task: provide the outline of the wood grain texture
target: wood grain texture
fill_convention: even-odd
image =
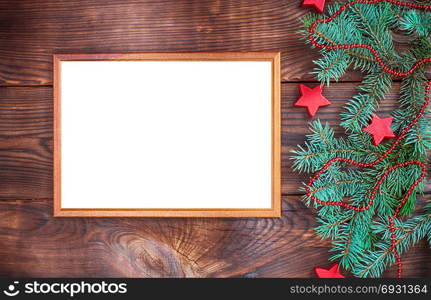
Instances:
[[[78,276],[137,277],[314,277],[313,266],[328,266],[327,257],[328,243],[319,239],[311,228],[315,225],[314,211],[304,207],[297,196],[284,197],[283,210],[283,218],[257,219],[164,219],[52,218],[52,203],[49,199],[45,201],[0,201],[0,276],[61,276],[74,277]],[[430,276],[429,250],[425,244],[421,243],[411,252],[403,256],[405,276]],[[387,272],[384,276],[393,276],[392,272]]]
[[[52,53],[86,52],[93,53],[116,52],[156,52],[221,51],[282,51],[282,81],[315,81],[309,62],[319,57],[317,51],[305,46],[298,31],[301,23],[300,18],[314,9],[300,7],[302,0],[285,1],[275,0],[131,0],[126,1],[106,0],[46,0],[30,1],[0,0],[0,85],[47,85],[52,84]],[[400,52],[408,48],[409,40],[399,34],[394,34],[394,45]],[[342,79],[351,81],[361,79],[361,74],[356,71],[349,71]],[[334,0],[329,0],[325,2],[330,4]]]
[[[317,51],[304,51],[304,43],[297,32],[300,25],[300,17],[313,10],[300,8],[301,1],[259,0],[157,0],[131,0],[127,1],[105,0],[46,0],[30,1],[0,0],[0,85],[27,85],[52,84],[52,53],[68,53],[145,52],[231,51],[282,51],[282,81],[315,80],[311,74],[310,61],[318,57]],[[358,73],[352,72],[345,76],[346,80],[358,79]]]
[[[291,107],[298,95],[297,84],[282,84],[282,167],[283,217],[279,219],[99,219],[81,218],[60,219],[52,217],[52,75],[51,54],[56,53],[76,52],[155,51],[235,51],[282,50],[282,81],[316,81],[310,74],[314,67],[312,60],[319,56],[301,41],[297,32],[300,17],[312,10],[299,8],[301,1],[257,0],[176,0],[79,1],[41,0],[0,0],[0,85],[13,85],[18,87],[0,88],[0,276],[172,277],[314,277],[312,269],[316,266],[329,267],[328,243],[317,238],[312,229],[315,224],[315,212],[301,204],[297,189],[304,177],[292,172],[288,153],[295,145],[303,142],[309,120],[304,109]],[[355,83],[342,82],[327,88],[323,94],[334,103],[320,110],[317,116],[333,125],[338,124],[340,108],[354,93]],[[425,243],[421,243],[402,257],[405,276],[430,277],[431,273],[430,249]],[[397,90],[396,86],[378,110],[385,115],[396,106]],[[362,75],[350,71],[342,80],[347,81],[358,81]],[[396,270],[392,268],[383,275],[391,277],[395,276]],[[396,46],[402,46],[407,42],[398,36]],[[24,85],[46,85],[41,87],[24,87]],[[431,187],[429,180],[426,187],[429,194]],[[167,77],[167,82],[176,78]]]

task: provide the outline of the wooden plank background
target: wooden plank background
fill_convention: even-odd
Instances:
[[[104,0],[0,0],[0,276],[86,276],[174,277],[181,276],[206,277],[313,277],[313,266],[329,266],[328,242],[318,239],[312,229],[315,224],[314,211],[305,207],[300,200],[298,188],[303,177],[292,172],[289,151],[304,139],[309,121],[304,109],[291,107],[298,96],[297,83],[313,84],[316,80],[310,73],[313,69],[312,60],[318,58],[318,53],[305,45],[297,32],[302,16],[312,10],[300,7],[301,0],[157,0],[130,0],[126,1]],[[282,50],[282,130],[283,150],[282,169],[283,191],[283,217],[279,219],[146,219],[75,218],[65,219],[52,217],[52,54],[69,52],[218,51],[254,51],[259,50]],[[361,74],[351,71],[338,83],[333,83],[324,93],[334,104],[319,111],[318,117],[336,126],[341,107],[354,93]],[[425,241],[403,256],[405,276],[431,276],[430,250]],[[396,105],[399,86],[397,82],[380,109],[380,115],[386,116]],[[431,183],[427,181],[427,193],[422,200],[430,199]],[[390,268],[383,276],[395,276],[395,268]],[[402,39],[396,41],[400,48],[407,46]],[[166,74],[168,82],[175,79]]]

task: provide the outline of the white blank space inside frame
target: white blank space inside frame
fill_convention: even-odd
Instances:
[[[112,208],[127,209],[156,208],[201,209],[238,208],[262,209],[271,208],[271,61],[61,61],[61,208],[70,209]]]

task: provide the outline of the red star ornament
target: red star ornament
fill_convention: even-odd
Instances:
[[[319,267],[315,267],[314,270],[318,278],[346,278],[340,273],[339,269],[339,265],[336,263],[327,270]]]
[[[314,117],[316,113],[320,106],[326,106],[332,104],[326,98],[322,96],[323,87],[319,85],[313,88],[308,87],[300,83],[299,88],[301,96],[294,104],[294,106],[301,107],[307,107],[307,110],[310,117]]]
[[[325,4],[325,0],[304,0],[302,4],[302,6],[311,6],[315,8],[319,13],[323,13],[324,6]]]
[[[363,129],[363,131],[365,131],[369,133],[373,136],[374,145],[379,145],[385,137],[390,138],[396,137],[390,127],[391,124],[393,119],[392,117],[385,118],[381,119],[376,115],[375,114],[372,118],[371,124]]]

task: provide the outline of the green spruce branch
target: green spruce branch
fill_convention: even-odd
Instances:
[[[333,80],[338,80],[351,68],[364,73],[363,82],[357,87],[358,93],[346,102],[343,108],[340,125],[345,131],[345,137],[336,137],[333,128],[316,120],[309,125],[311,133],[307,135],[304,145],[292,151],[293,169],[299,172],[313,173],[321,168],[327,161],[336,156],[368,163],[373,161],[392,145],[390,141],[374,146],[369,135],[361,130],[369,123],[373,114],[379,114],[379,107],[393,87],[393,78],[381,69],[367,49],[356,49],[320,50],[321,58],[314,62],[316,66],[314,72],[322,84],[329,84]],[[391,172],[377,192],[373,205],[367,211],[357,212],[334,206],[319,205],[305,194],[302,201],[317,210],[317,234],[332,241],[332,260],[338,260],[343,267],[359,277],[379,277],[387,267],[396,261],[392,252],[388,217],[392,215],[407,190],[420,174],[420,168],[412,166]],[[375,48],[389,67],[402,71],[409,70],[416,61],[431,56],[431,13],[402,8],[384,2],[374,5],[355,4],[343,12],[342,16],[329,23],[316,24],[315,35],[317,42],[329,45],[356,43],[368,44]],[[311,193],[323,201],[341,201],[360,207],[366,203],[377,180],[391,166],[409,160],[418,160],[428,163],[427,152],[431,147],[431,132],[430,119],[428,114],[414,125],[394,151],[373,168],[360,169],[337,163],[332,165],[314,182]],[[417,213],[417,193],[422,194],[425,186],[422,181],[416,188],[401,211],[400,218],[396,219],[396,249],[400,255],[424,238],[431,246],[431,202],[425,211]],[[402,80],[399,95],[399,108],[391,113],[394,118],[392,128],[397,135],[412,121],[424,103],[424,85],[427,80],[425,70],[422,66],[416,72]],[[411,43],[410,49],[397,53],[393,33],[406,36]],[[307,38],[309,25],[321,16],[311,13],[303,18],[303,36]],[[332,15],[344,2],[327,6],[327,14]]]

